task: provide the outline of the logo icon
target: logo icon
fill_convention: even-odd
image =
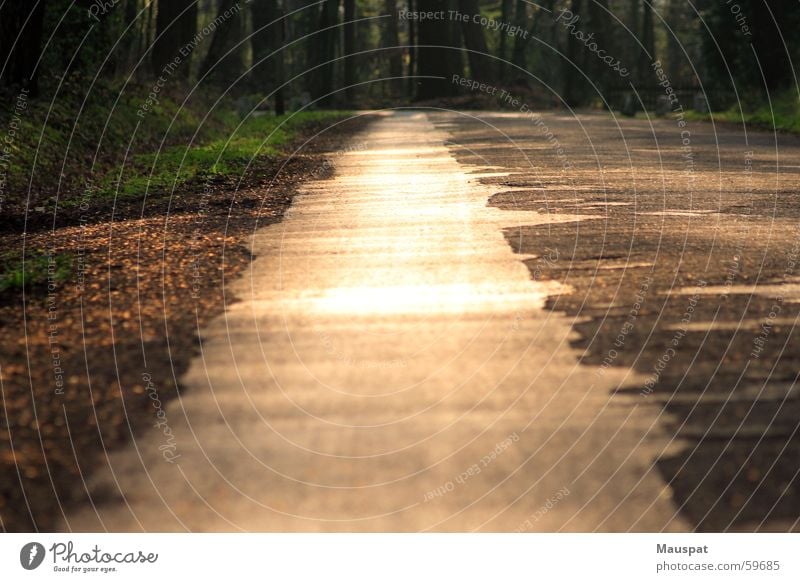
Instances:
[[[23,568],[27,570],[33,570],[40,566],[45,557],[45,549],[43,545],[37,542],[29,542],[23,546],[20,552],[20,562]]]

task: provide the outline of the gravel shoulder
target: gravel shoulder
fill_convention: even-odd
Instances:
[[[369,123],[366,115],[336,126],[335,132],[311,125],[286,151],[299,150],[295,155],[272,159],[251,170],[244,181],[188,185],[169,199],[120,205],[88,205],[59,212],[57,218],[40,216],[8,226],[0,241],[3,249],[23,249],[48,257],[66,257],[70,272],[63,278],[50,271],[44,284],[26,290],[6,291],[0,297],[0,375],[3,411],[0,441],[0,527],[4,531],[49,531],[70,507],[86,501],[85,484],[110,451],[125,445],[143,431],[159,430],[164,405],[178,394],[180,377],[199,348],[196,330],[236,299],[226,292],[225,283],[246,268],[252,257],[243,244],[255,228],[280,221],[299,184],[306,179],[323,177],[333,171],[330,158],[349,136]],[[305,145],[302,141],[319,133]]]
[[[549,298],[549,308],[573,316],[574,346],[584,351],[583,364],[626,369],[638,379],[635,388],[618,391],[618,402],[655,408],[673,441],[654,461],[685,519],[700,531],[784,531],[796,529],[800,512],[798,415],[800,411],[797,388],[800,249],[798,174],[800,142],[796,136],[744,131],[733,126],[674,120],[617,120],[606,114],[535,114],[481,113],[474,115],[441,114],[438,123],[451,132],[457,157],[463,162],[510,172],[509,176],[483,179],[488,184],[506,188],[488,203],[508,211],[573,214],[576,221],[542,226],[521,226],[505,231],[509,245],[524,258],[533,278],[568,284],[573,292]]]

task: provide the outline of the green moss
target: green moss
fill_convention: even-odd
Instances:
[[[755,106],[743,107],[741,111],[738,107],[733,107],[725,111],[703,114],[693,111],[687,113],[687,119],[698,120],[709,120],[742,124],[755,128],[794,133],[800,133],[800,100],[794,92],[787,92],[778,95],[773,98],[771,103],[761,103]]]
[[[125,166],[121,180],[118,175],[108,174],[101,182],[97,194],[101,196],[123,198],[139,197],[147,193],[150,197],[168,194],[174,189],[191,182],[213,178],[237,178],[251,165],[259,160],[277,156],[290,141],[295,138],[305,124],[337,120],[347,114],[343,112],[305,112],[279,117],[264,115],[249,118],[242,122],[235,116],[224,114],[217,119],[218,127],[206,132],[204,136],[185,145],[170,145],[150,153],[134,154]]]
[[[72,257],[67,254],[49,254],[40,250],[23,257],[20,253],[7,254],[1,258],[3,266],[0,275],[0,292],[11,291],[18,291],[24,289],[46,288],[48,284],[61,282],[67,279],[71,273]]]
[[[251,163],[279,154],[307,123],[334,120],[343,116],[341,112],[305,112],[278,118],[268,114],[249,116],[242,122],[238,104],[230,99],[217,102],[216,96],[195,94],[188,97],[178,89],[161,92],[156,103],[147,103],[150,86],[97,84],[84,101],[88,80],[70,79],[60,98],[50,103],[31,100],[19,115],[14,110],[16,96],[0,105],[0,130],[13,119],[17,130],[6,158],[5,206],[22,213],[26,207],[52,207],[56,199],[60,208],[75,207],[87,202],[115,197],[130,198],[165,195],[187,183],[212,177],[237,177]],[[249,96],[252,103],[258,103],[258,96]]]

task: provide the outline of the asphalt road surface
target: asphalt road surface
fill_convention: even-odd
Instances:
[[[308,182],[281,223],[257,230],[251,243],[257,257],[246,276],[228,285],[228,294],[239,299],[202,332],[203,350],[182,381],[182,397],[167,406],[160,424],[118,453],[86,484],[99,501],[69,515],[63,529],[127,531],[649,531],[794,529],[799,513],[795,330],[800,307],[797,179],[800,171],[798,140],[701,123],[616,119],[606,114],[467,113],[408,110],[381,115],[343,151],[330,153],[333,178]]]

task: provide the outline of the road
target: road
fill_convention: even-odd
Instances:
[[[793,272],[782,278],[796,233],[797,206],[786,200],[796,167],[775,172],[776,147],[770,135],[757,135],[740,144],[740,131],[696,123],[687,138],[672,120],[619,122],[606,115],[467,114],[405,110],[382,115],[345,150],[331,153],[332,178],[307,182],[282,222],[257,230],[251,240],[256,259],[247,275],[229,285],[227,311],[202,332],[202,351],[182,380],[182,397],[168,405],[159,425],[113,455],[88,485],[101,501],[72,513],[62,528],[83,531],[681,531],[692,529],[791,529],[795,522],[796,396],[783,346],[797,313]],[[764,351],[741,369],[778,292],[785,307],[772,320]],[[779,150],[797,154],[796,141]],[[767,366],[773,351],[780,368]]]

